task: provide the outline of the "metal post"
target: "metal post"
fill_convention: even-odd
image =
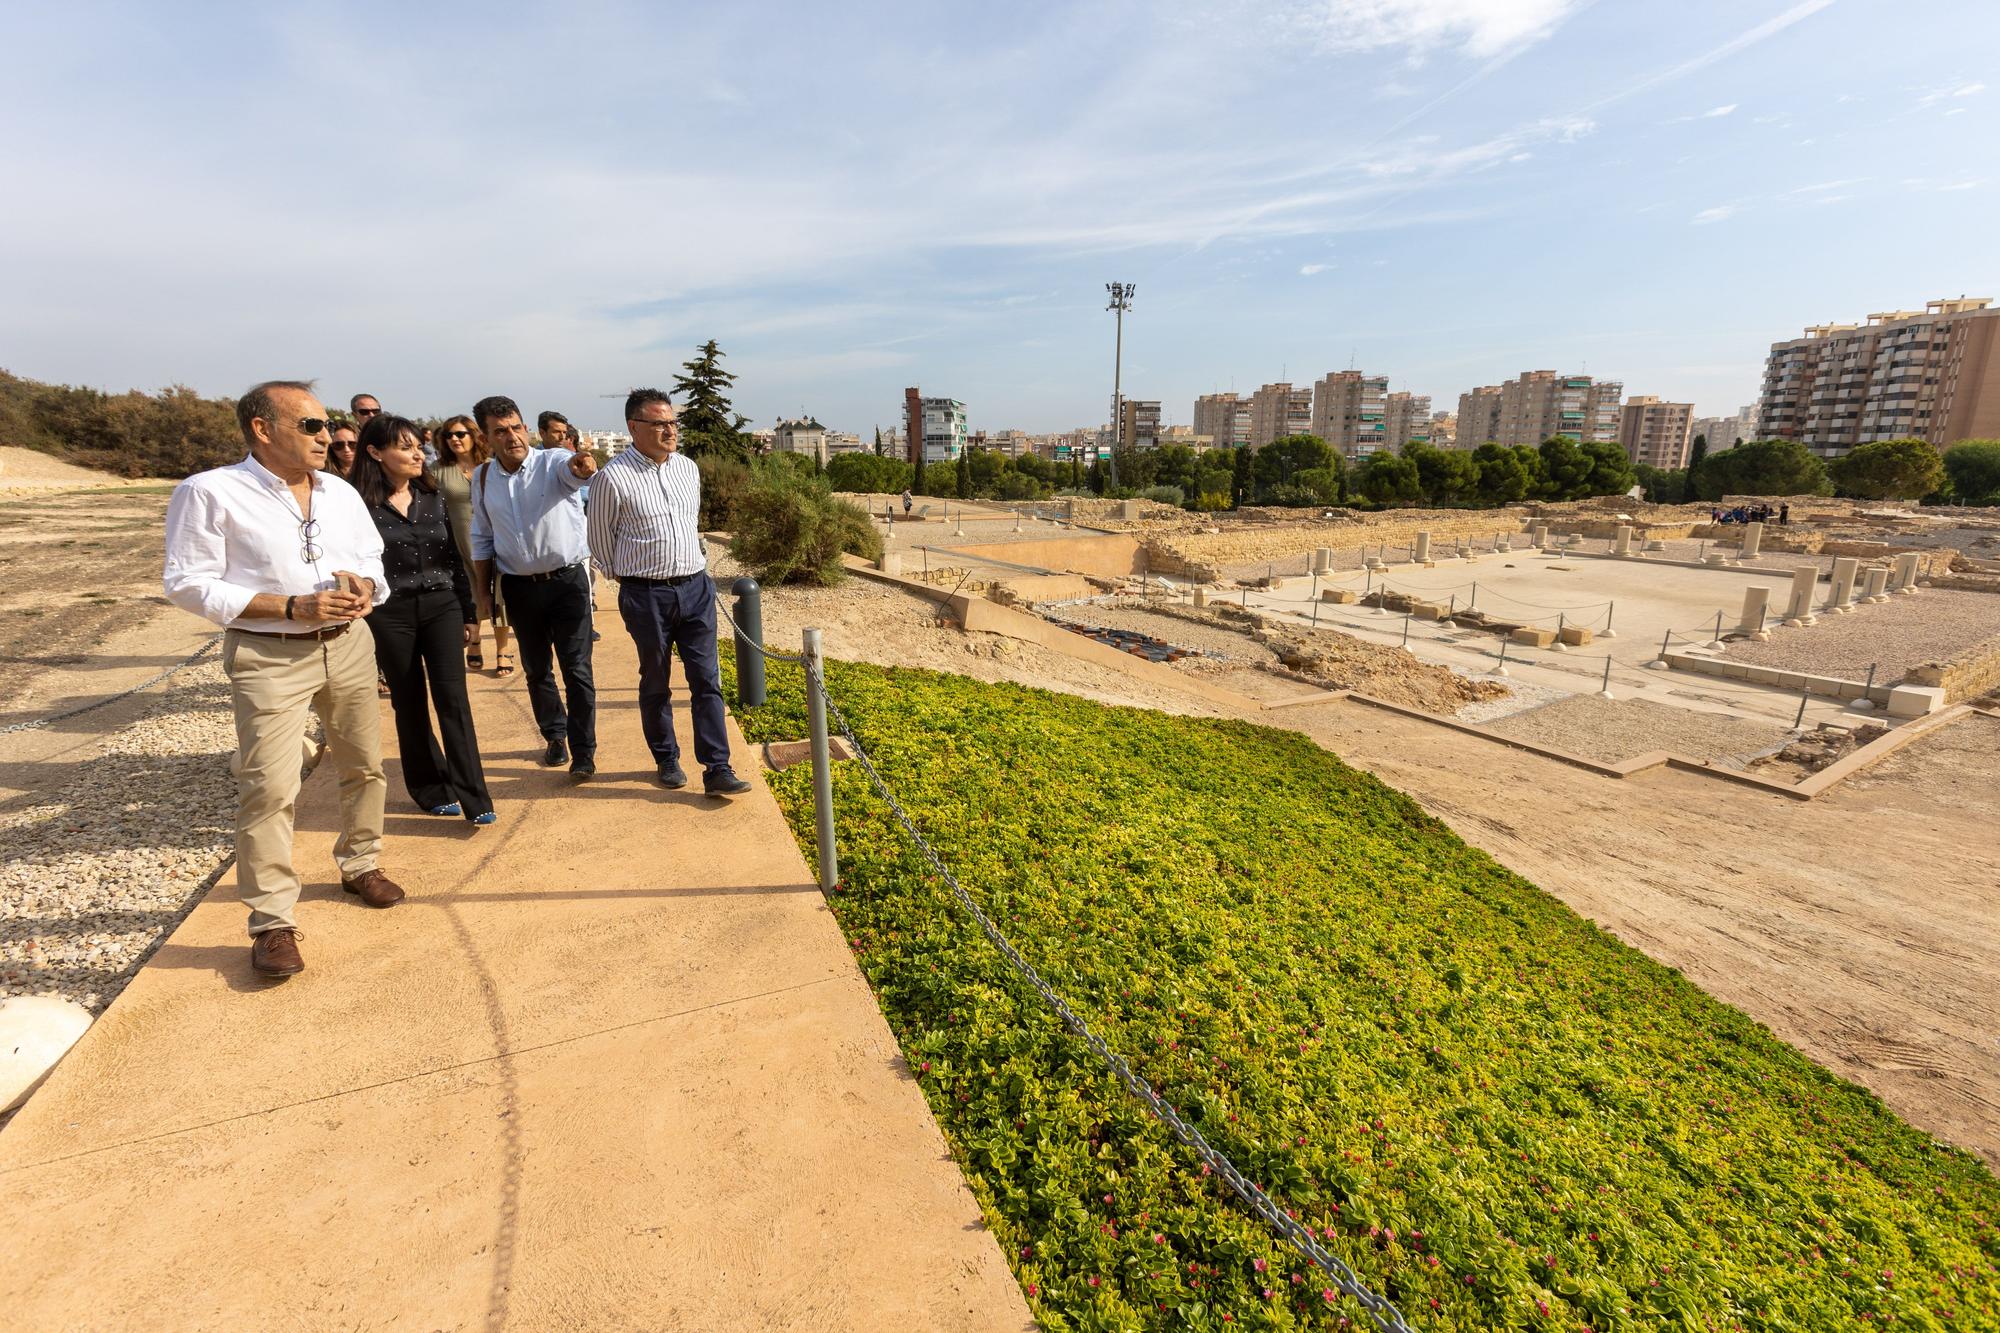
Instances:
[[[1411,621],[1413,618],[1413,612],[1407,612],[1402,636],[1401,645],[1406,648],[1409,635]]]
[[[1697,563],[1704,561],[1705,555],[1706,539],[1702,539],[1698,548]]]
[[[1612,658],[1608,655],[1605,660],[1604,671],[1599,696],[1608,699],[1613,697],[1610,688],[1610,675],[1612,663]]]
[[[1468,611],[1472,610],[1476,608],[1477,582],[1475,579],[1472,583],[1468,603]]]
[[[825,701],[818,686],[823,677],[823,661],[820,630],[809,627],[802,632],[807,670],[807,696],[815,803],[815,824],[817,837],[820,887],[827,892],[833,891],[838,883],[828,734]]]
[[[736,599],[733,618],[736,629],[734,636],[737,683],[737,702],[740,707],[758,707],[766,702],[765,662],[762,651],[761,596],[760,586],[754,578],[744,576],[733,581],[731,590]]]
[[[1717,614],[1713,642],[1717,644],[1721,644],[1722,640],[1721,634],[1724,616],[1724,612],[1719,610]]]
[[[1448,615],[1455,616],[1456,612],[1455,599],[1455,593],[1451,593],[1449,597]]]
[[[922,547],[923,553],[923,572],[926,579],[928,575],[928,546]]]
[[[1243,589],[1242,598],[1242,603],[1243,609],[1247,611],[1247,604],[1248,590],[1247,586]]]
[[[1504,676],[1509,674],[1506,664],[1506,653],[1508,642],[1507,636],[1503,634],[1500,638],[1500,650],[1498,663],[1494,674]]]
[[[1316,597],[1312,604],[1312,625],[1316,629],[1320,603]]]
[[[1810,695],[1809,686],[1802,686],[1800,703],[1793,725],[1793,730],[1802,730],[1802,721]]]

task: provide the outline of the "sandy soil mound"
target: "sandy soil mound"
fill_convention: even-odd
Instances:
[[[20,489],[36,489],[85,485],[131,485],[130,481],[107,473],[74,465],[35,450],[17,446],[0,446],[0,491]]]

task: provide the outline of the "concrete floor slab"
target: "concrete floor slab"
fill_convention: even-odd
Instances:
[[[329,862],[336,804],[331,773],[315,774],[300,802],[299,864],[316,880],[299,910],[309,971],[277,986],[251,975],[233,876],[225,876],[0,1137],[0,1305],[20,1327],[241,1326],[496,1328],[1022,1329],[1031,1325],[1023,1300],[768,790],[725,804],[654,787],[636,720],[630,643],[610,631],[599,646],[601,778],[580,789],[532,762],[539,747],[520,682],[477,681],[475,703],[501,823],[484,831],[414,813],[393,771],[387,867],[411,894],[397,909],[370,912],[339,892]],[[735,738],[746,776],[754,753]]]

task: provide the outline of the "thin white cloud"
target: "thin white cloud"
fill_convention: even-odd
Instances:
[[[1716,118],[1725,117],[1733,113],[1737,108],[1738,104],[1728,104],[1715,107],[1703,114],[1703,118]]]
[[[1936,87],[1922,94],[1917,101],[1918,107],[1927,107],[1946,100],[1959,99],[1975,96],[1985,91],[1986,85],[1982,82],[1974,81],[1963,83],[1951,83]]]
[[[1404,49],[1418,58],[1434,50],[1455,50],[1475,59],[1486,59],[1539,42],[1585,5],[1588,0],[1314,0],[1285,14],[1286,27],[1310,40],[1321,52],[1338,55]]]
[[[1703,210],[1694,215],[1692,222],[1697,225],[1708,224],[1724,220],[1740,212],[1740,204],[1725,204]]]
[[[1868,178],[1845,178],[1813,183],[1796,187],[1786,193],[1793,195],[1811,194],[1840,189],[1853,185],[1862,183]]]
[[[1749,48],[1831,6],[1835,0],[1801,0],[1783,12],[1694,57],[1627,84],[1617,91],[1580,109],[1580,114],[1587,114],[1640,93],[1687,76]]]
[[[1312,276],[1331,269],[1333,265],[1326,263],[1310,263],[1302,266],[1299,270],[1300,276]]]

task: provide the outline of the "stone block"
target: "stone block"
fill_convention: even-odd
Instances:
[[[1512,642],[1536,648],[1548,648],[1555,642],[1556,633],[1555,629],[1532,626],[1521,626],[1513,630],[1509,637]]]
[[[1899,685],[1891,688],[1886,709],[1890,716],[1908,718],[1921,717],[1940,710],[1946,705],[1946,691],[1940,687]]]
[[[1119,517],[1121,521],[1137,521],[1140,516],[1140,502],[1136,500],[1125,500],[1120,502]]]
[[[1560,632],[1560,642],[1568,646],[1577,647],[1589,645],[1593,641],[1594,633],[1591,627],[1575,625],[1564,625]]]
[[[885,552],[877,559],[877,567],[879,571],[888,574],[901,576],[903,569],[903,552]]]
[[[1192,591],[1192,605],[1200,607],[1207,605],[1207,593],[1205,588],[1197,585]]]
[[[1361,594],[1353,589],[1341,588],[1322,589],[1320,596],[1322,602],[1345,605],[1357,603]]]
[[[1446,605],[1434,603],[1417,603],[1412,609],[1416,618],[1432,621],[1440,621],[1445,619],[1449,613]]]

